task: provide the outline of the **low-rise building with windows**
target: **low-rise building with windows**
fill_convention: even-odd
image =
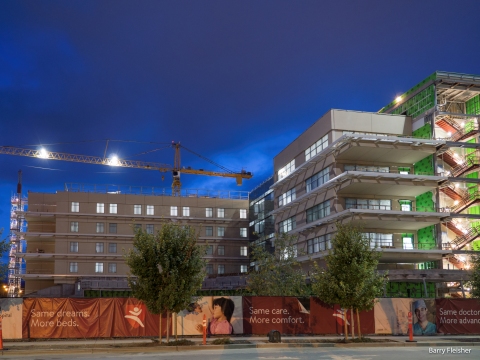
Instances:
[[[141,228],[151,234],[156,232],[163,221],[169,220],[194,226],[198,230],[200,244],[208,245],[206,257],[208,264],[206,270],[209,275],[240,274],[248,270],[248,193],[239,191],[182,191],[181,196],[169,196],[150,188],[95,186],[77,186],[68,184],[65,190],[50,194],[29,192],[28,197],[30,205],[25,215],[28,222],[28,231],[23,234],[27,242],[27,252],[16,254],[26,260],[26,273],[22,275],[25,281],[25,295],[67,295],[73,292],[81,297],[83,291],[101,282],[103,289],[127,289],[126,276],[128,269],[123,257],[124,252],[131,249],[135,228]]]

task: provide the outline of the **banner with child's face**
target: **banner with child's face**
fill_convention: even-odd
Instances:
[[[203,297],[192,303],[185,309],[178,314],[177,319],[178,335],[199,335],[203,334],[203,321],[205,318],[205,325],[208,334],[215,335],[220,335],[243,334],[242,303],[242,297],[238,296],[218,296],[214,297],[211,296],[207,297]]]

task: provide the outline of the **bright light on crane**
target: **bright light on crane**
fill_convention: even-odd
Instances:
[[[111,158],[107,159],[107,164],[111,166],[121,166],[121,164],[118,157],[115,155],[114,154]]]
[[[40,158],[47,159],[49,158],[49,154],[47,150],[43,148],[42,147],[39,151],[38,157]]]

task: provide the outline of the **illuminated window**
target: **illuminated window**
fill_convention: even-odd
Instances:
[[[149,215],[154,215],[154,206],[152,205],[147,205],[146,208],[146,214]]]
[[[240,209],[240,218],[246,219],[247,217],[247,210],[245,209]]]
[[[190,216],[190,208],[188,207],[183,207],[183,216]]]
[[[140,205],[134,205],[134,214],[137,215],[141,215],[142,213],[142,206]]]
[[[213,217],[213,208],[206,208],[206,217]]]
[[[278,175],[278,180],[280,180],[284,178],[294,171],[295,169],[295,159],[294,159],[291,161],[286,165],[280,169],[279,169],[277,173]]]
[[[328,135],[326,135],[323,137],[315,143],[305,150],[305,160],[307,161],[314,156],[319,153],[328,146]]]
[[[95,272],[98,273],[103,273],[103,263],[101,263],[97,262],[95,265]]]
[[[240,228],[240,237],[247,237],[247,228]]]
[[[105,204],[103,203],[97,203],[96,212],[99,213],[104,213]]]
[[[117,214],[117,204],[110,204],[109,207],[109,213],[112,214]]]
[[[178,214],[177,206],[171,206],[170,209],[170,216],[177,216]]]
[[[295,217],[291,217],[279,223],[279,232],[281,233],[285,233],[292,230],[296,228],[296,221]]]
[[[292,188],[292,189],[283,194],[278,198],[279,206],[282,206],[287,204],[296,199],[296,192],[295,188]]]
[[[240,256],[247,256],[247,246],[240,246]]]
[[[221,208],[218,208],[217,211],[217,217],[220,218],[224,218],[225,216],[225,209]]]
[[[72,273],[77,273],[78,271],[78,263],[76,262],[70,262],[69,267],[69,271]]]
[[[72,202],[71,205],[71,212],[79,212],[79,202]]]
[[[240,273],[246,273],[248,270],[247,265],[240,265]]]

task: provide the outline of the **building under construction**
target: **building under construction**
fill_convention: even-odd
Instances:
[[[126,269],[120,250],[131,246],[134,225],[153,233],[161,220],[166,218],[199,227],[201,234],[200,241],[209,243],[207,272],[211,274],[242,274],[249,269],[248,249],[249,241],[272,246],[273,232],[286,232],[298,235],[297,247],[307,254],[299,258],[307,269],[312,259],[321,263],[330,248],[337,222],[361,224],[372,247],[381,252],[379,270],[389,270],[389,283],[384,296],[426,297],[465,296],[469,290],[463,286],[469,275],[469,256],[480,249],[479,134],[478,117],[480,113],[480,76],[442,72],[436,72],[377,112],[330,110],[277,155],[273,158],[274,176],[250,193],[232,192],[179,193],[175,197],[129,189],[67,187],[56,194],[29,194],[29,207],[25,217],[29,224],[27,232],[18,231],[28,242],[27,250],[14,256],[26,260],[26,293],[39,295],[72,293],[82,297],[90,289],[126,290]],[[237,283],[230,283],[230,288],[245,286],[239,276]]]

